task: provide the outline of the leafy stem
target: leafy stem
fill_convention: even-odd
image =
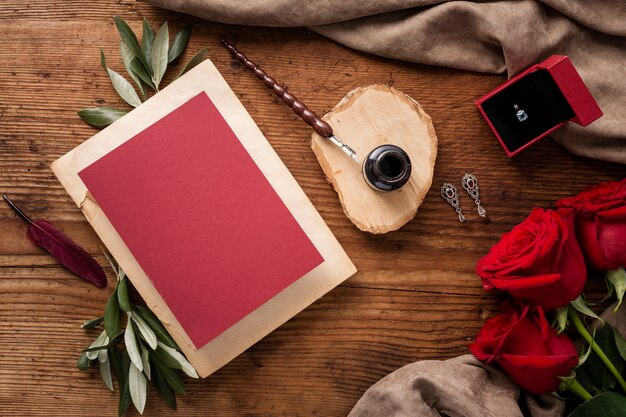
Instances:
[[[566,390],[571,392],[583,401],[587,401],[593,398],[593,397],[576,379],[574,375],[573,377],[561,378],[563,384]]]
[[[615,378],[625,393],[626,391],[626,382],[615,366],[596,342],[588,331],[574,308],[568,308],[568,315],[571,321],[578,332],[589,345],[596,354]]]
[[[114,20],[121,40],[119,50],[126,72],[139,90],[140,95],[128,80],[118,72],[108,67],[106,61],[104,51],[101,49],[101,63],[118,95],[131,107],[138,107],[149,98],[149,88],[156,93],[163,89],[162,81],[167,70],[171,68],[171,64],[179,58],[186,49],[191,35],[191,27],[186,27],[178,31],[170,45],[170,40],[168,22],[164,23],[156,34],[147,20],[143,18],[141,41],[124,20],[116,16]],[[126,114],[128,110],[109,107],[97,107],[84,109],[78,112],[81,119],[93,126],[99,128],[106,127]],[[178,74],[177,78],[201,62],[205,59],[207,50],[203,49],[194,55]]]
[[[178,370],[193,378],[198,378],[196,371],[183,355],[180,350],[158,318],[146,307],[132,304],[130,295],[132,284],[122,269],[105,253],[117,278],[117,284],[106,305],[103,316],[85,322],[82,327],[87,330],[103,325],[104,329],[88,348],[83,350],[77,364],[79,370],[86,370],[97,365],[103,381],[109,390],[113,391],[111,372],[118,378],[120,395],[118,412],[120,416],[125,413],[131,403],[142,414],[146,403],[150,380],[163,398],[172,408],[176,408],[175,393],[185,394],[184,383]],[[127,316],[125,329],[120,325],[122,313]],[[123,340],[125,345],[121,357],[117,347]]]

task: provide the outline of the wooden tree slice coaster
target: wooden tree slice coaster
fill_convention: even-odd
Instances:
[[[357,88],[349,93],[328,113],[322,118],[333,127],[335,135],[355,150],[361,161],[375,147],[385,144],[394,144],[405,150],[412,161],[412,172],[408,183],[398,190],[385,193],[373,190],[363,179],[361,167],[344,154],[326,139],[316,133],[313,134],[311,146],[327,178],[337,192],[346,216],[361,230],[376,234],[397,230],[414,217],[432,183],[434,167],[437,153],[437,137],[430,117],[414,99],[396,89],[385,85],[373,85]]]

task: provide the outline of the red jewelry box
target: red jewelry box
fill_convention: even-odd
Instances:
[[[572,121],[585,127],[603,115],[601,110],[568,57],[561,55],[553,55],[544,61],[530,67],[479,99],[475,100],[475,104],[500,142],[509,157],[512,157],[561,127],[567,122]]]

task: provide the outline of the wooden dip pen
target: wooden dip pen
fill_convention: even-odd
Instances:
[[[226,40],[220,42],[240,61],[261,80],[315,131],[312,140],[312,148],[326,176],[338,193],[345,214],[359,229],[373,233],[385,233],[399,228],[415,216],[416,212],[431,184],[437,149],[437,138],[430,118],[416,101],[392,87],[377,85],[357,88],[351,92],[330,112],[322,119]],[[361,163],[358,155],[363,153],[367,155]],[[344,141],[338,138],[334,131],[339,132]]]

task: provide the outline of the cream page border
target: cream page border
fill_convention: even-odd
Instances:
[[[137,108],[56,161],[51,166],[53,171],[74,201],[80,208],[107,248],[124,270],[140,294],[179,345],[200,376],[206,377],[221,367],[356,272],[356,269],[328,227],[219,72],[210,61],[206,60]],[[209,343],[197,349],[103,212],[91,196],[78,175],[80,171],[145,129],[202,91],[207,94],[304,231],[323,257],[324,262],[282,291]],[[210,317],[200,318],[209,321]]]

